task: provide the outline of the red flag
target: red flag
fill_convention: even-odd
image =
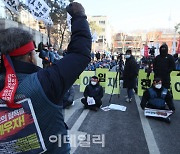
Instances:
[[[179,38],[178,48],[176,52],[177,53],[179,53],[180,55],[180,40]]]
[[[144,47],[144,56],[147,57],[148,57],[148,46],[146,44]]]

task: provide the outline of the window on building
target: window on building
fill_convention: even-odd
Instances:
[[[99,24],[105,24],[105,21],[99,21]]]
[[[103,36],[101,35],[100,34],[99,39],[103,39]]]

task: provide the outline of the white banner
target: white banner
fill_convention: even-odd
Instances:
[[[7,8],[13,12],[17,14],[18,14],[18,10],[19,2],[18,0],[3,0],[4,3]]]
[[[49,19],[50,8],[45,2],[44,0],[26,0],[25,4],[28,6],[29,10],[30,13],[38,20],[42,20],[46,23],[50,23],[52,22],[50,18]]]
[[[170,110],[161,110],[155,109],[145,108],[144,113],[145,116],[158,117],[166,118],[172,114],[174,112]]]

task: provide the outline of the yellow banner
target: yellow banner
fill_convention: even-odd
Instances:
[[[180,71],[172,71],[170,74],[170,76],[178,76],[176,75],[180,73]]]
[[[80,85],[80,76],[74,83],[74,85]]]
[[[116,81],[116,74],[118,73],[114,72],[106,72],[106,83],[105,86],[106,84],[105,89],[105,93],[110,94],[112,93],[112,89],[113,91],[113,94],[120,94],[120,89],[118,76]],[[113,90],[113,86],[114,86],[114,90]]]
[[[139,70],[138,79],[138,95],[141,96],[142,96],[144,91],[151,86],[154,78],[154,73],[151,73],[149,77],[150,78],[147,78],[147,74],[144,70],[140,69],[142,70]]]
[[[86,86],[89,84],[91,77],[95,75],[95,71],[85,71],[81,73],[80,78],[80,92],[84,92]]]
[[[105,87],[106,85],[106,73],[109,72],[109,69],[103,68],[97,68],[96,71],[96,76],[99,78],[99,82],[102,87]]]
[[[180,100],[180,76],[171,76],[171,84],[173,96],[174,101],[175,100]]]

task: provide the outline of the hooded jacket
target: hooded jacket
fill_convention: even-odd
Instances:
[[[169,88],[170,86],[170,75],[171,71],[175,70],[175,63],[172,55],[168,54],[168,46],[166,44],[162,44],[164,45],[161,45],[160,50],[160,55],[157,56],[154,60],[153,65],[153,69],[155,76],[156,77],[160,77],[162,80],[163,84],[165,88]]]

